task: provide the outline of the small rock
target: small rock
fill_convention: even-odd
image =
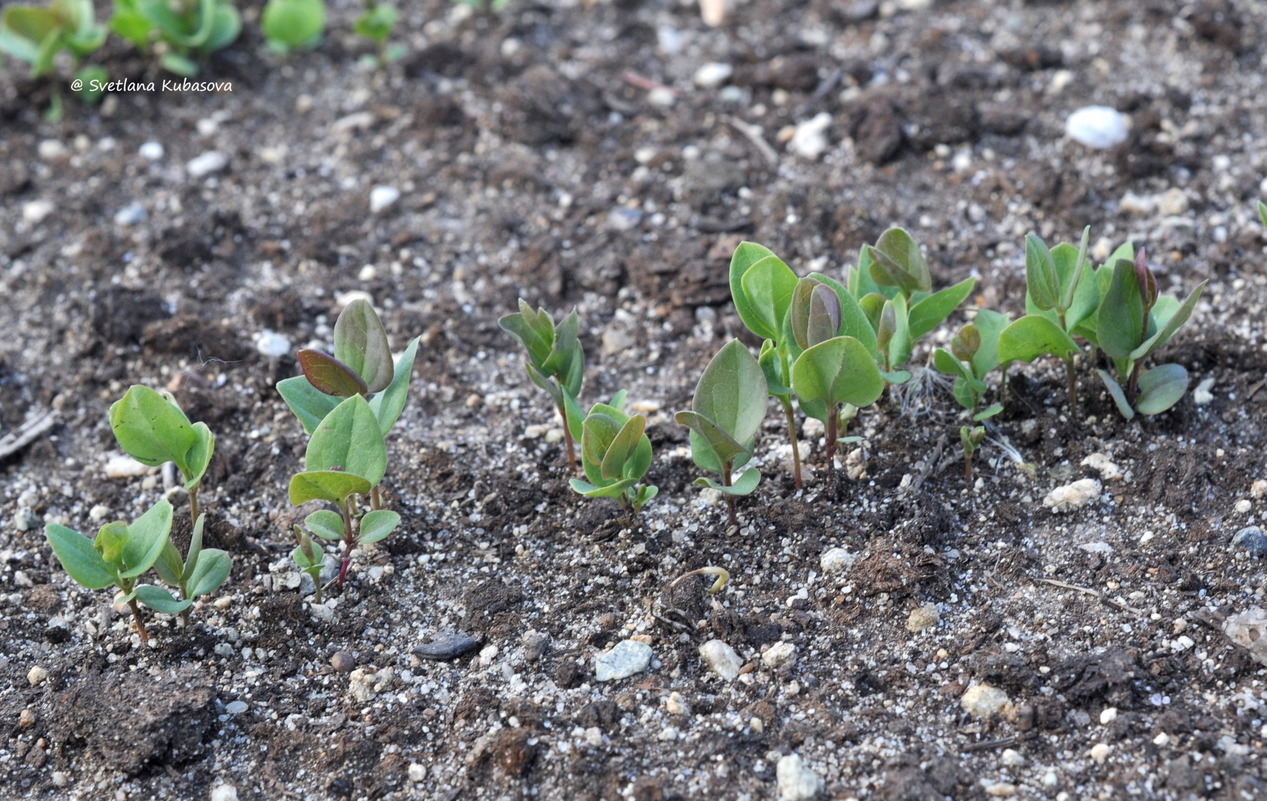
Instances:
[[[611,649],[595,657],[596,681],[620,680],[644,671],[650,663],[653,653],[650,645],[634,640],[623,640]]]
[[[630,333],[622,328],[610,327],[602,331],[601,344],[603,354],[609,356],[623,353],[636,346],[636,341]]]
[[[411,763],[407,769],[407,773],[410,780],[415,783],[423,782],[427,776],[427,766],[417,763]]]
[[[70,776],[66,772],[60,771],[54,771],[51,775],[52,784],[57,787],[65,787],[69,785],[70,781]]]
[[[31,686],[37,686],[47,680],[49,676],[48,672],[44,667],[36,665],[31,668],[27,675],[28,680]]]
[[[1082,460],[1080,464],[1090,468],[1098,472],[1103,480],[1108,481],[1117,480],[1123,478],[1123,473],[1121,469],[1118,465],[1111,461],[1107,455],[1099,452],[1096,452],[1089,455]]]
[[[1012,705],[1007,695],[1003,690],[984,684],[974,684],[968,688],[961,698],[961,706],[971,717],[986,718],[997,713],[1002,713]]]
[[[1262,499],[1267,493],[1267,481],[1261,480],[1262,479],[1252,482],[1249,493],[1252,499]]]
[[[918,633],[934,626],[939,622],[939,612],[936,604],[930,603],[916,608],[911,611],[905,628],[912,633]]]
[[[228,167],[228,157],[218,151],[208,151],[188,161],[185,169],[191,177],[197,179],[222,171]]]
[[[699,651],[701,658],[710,669],[728,682],[735,681],[744,662],[730,645],[719,639],[713,639],[700,646]]]
[[[1252,509],[1252,503],[1250,500],[1242,498],[1237,500],[1234,505],[1234,511],[1240,514],[1248,514]]]
[[[1192,393],[1193,403],[1198,406],[1205,406],[1212,402],[1214,398],[1211,391],[1215,383],[1214,376],[1209,376],[1201,380]]]
[[[770,646],[762,655],[762,659],[766,666],[772,669],[777,670],[795,664],[797,657],[797,648],[792,642],[780,641]]]
[[[693,76],[694,83],[701,88],[708,89],[718,88],[733,75],[733,68],[730,64],[718,62],[711,62],[703,65],[697,69]]]
[[[377,677],[375,672],[362,668],[358,668],[349,675],[349,692],[355,701],[362,704],[366,704],[373,700],[378,693],[376,686]]]
[[[1161,194],[1158,199],[1158,209],[1164,216],[1176,216],[1186,214],[1190,206],[1187,196],[1180,188],[1174,187]]]
[[[609,229],[618,232],[625,232],[635,229],[642,221],[643,213],[640,209],[632,208],[616,208],[608,212],[606,224]]]
[[[37,152],[40,159],[46,161],[53,161],[58,160],[64,157],[68,154],[68,149],[61,141],[52,139],[40,140],[37,148]]]
[[[344,136],[348,134],[369,129],[374,124],[374,115],[366,110],[349,114],[335,121],[331,126],[331,132],[338,136]]]
[[[1231,543],[1232,548],[1241,548],[1247,551],[1252,558],[1259,558],[1267,555],[1267,537],[1259,526],[1250,526],[1241,529],[1233,536]]]
[[[399,199],[401,195],[400,191],[396,188],[391,186],[376,186],[371,190],[369,198],[371,213],[377,214],[385,210],[395,204]]]
[[[1100,721],[1102,725],[1107,725],[1113,722],[1118,717],[1118,711],[1116,707],[1107,707],[1100,713]]]
[[[39,527],[41,520],[29,507],[19,507],[15,512],[12,520],[14,528],[20,532],[25,532],[34,530]]]
[[[238,801],[238,794],[235,786],[227,784],[222,784],[215,787],[210,794],[210,801]]]
[[[671,108],[676,104],[677,96],[675,92],[671,89],[666,87],[658,87],[648,91],[647,96],[648,102],[656,106],[666,108]]]
[[[1111,746],[1104,743],[1097,743],[1089,750],[1088,754],[1096,763],[1101,764],[1106,760],[1111,751]]]
[[[1243,612],[1228,617],[1223,624],[1223,632],[1236,644],[1247,649],[1252,657],[1261,664],[1267,665],[1267,612],[1260,607],[1254,606]]]
[[[1105,554],[1112,553],[1114,549],[1109,543],[1102,541],[1094,541],[1081,544],[1078,547],[1088,553],[1100,553]]]
[[[1100,496],[1102,486],[1099,480],[1087,478],[1079,480],[1052,490],[1045,498],[1043,502],[1044,506],[1056,513],[1066,513],[1083,507]]]
[[[1079,109],[1070,114],[1066,120],[1065,129],[1067,135],[1079,143],[1095,149],[1109,149],[1126,140],[1130,129],[1130,119],[1113,108],[1102,106],[1088,106]]]
[[[438,661],[445,661],[455,659],[473,651],[479,647],[479,641],[464,632],[446,632],[438,633],[430,642],[414,647],[413,652],[423,659]]]
[[[853,553],[841,548],[832,548],[822,554],[820,558],[820,566],[824,573],[830,574],[843,572],[849,569],[859,558],[858,554]]]
[[[344,650],[340,650],[331,656],[331,665],[337,672],[344,673],[350,673],[355,667],[355,659],[351,653]]]
[[[249,709],[249,705],[245,702],[240,700],[236,700],[226,704],[225,709],[226,713],[232,715],[238,715],[244,713]]]
[[[164,146],[158,142],[151,141],[142,144],[138,150],[140,156],[150,161],[156,161],[162,159],[165,154]]]
[[[22,206],[22,215],[23,221],[31,225],[37,225],[42,222],[47,218],[56,210],[56,206],[52,201],[41,199],[27,202]]]
[[[780,801],[809,801],[819,795],[825,787],[824,780],[804,764],[800,756],[796,754],[789,754],[780,758],[777,763],[776,772]]]
[[[268,358],[273,359],[279,358],[290,353],[293,347],[291,341],[283,335],[269,329],[265,329],[254,336],[254,343],[257,351]]]
[[[127,227],[139,224],[147,219],[148,214],[144,206],[138,203],[133,203],[124,207],[115,213],[113,219],[115,224],[122,227]]]
[[[683,716],[690,715],[691,711],[679,692],[674,691],[669,694],[664,703],[665,709],[670,714]]]
[[[151,468],[126,455],[118,455],[110,457],[105,466],[104,471],[107,478],[117,479],[132,478],[145,475],[150,472]]]
[[[1010,797],[1016,795],[1017,791],[1016,785],[1006,782],[997,782],[989,785],[985,788],[986,794],[992,797]]]
[[[478,656],[478,660],[481,667],[488,667],[492,665],[499,651],[497,644],[489,644],[482,649]]]
[[[525,662],[535,662],[543,656],[549,645],[550,639],[548,635],[537,631],[530,630],[523,635],[523,650]]]
[[[829,144],[826,133],[832,122],[832,116],[826,112],[821,112],[814,117],[797,125],[793,134],[787,145],[788,151],[809,160],[816,160],[829,148]]]
[[[1000,760],[1003,765],[1007,767],[1023,767],[1026,763],[1025,757],[1014,749],[1008,748],[1003,750],[1000,756]]]
[[[20,727],[25,728],[34,725],[37,719],[36,713],[32,710],[28,708],[24,708],[20,713],[18,723]]]

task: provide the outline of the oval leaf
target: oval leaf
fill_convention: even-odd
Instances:
[[[188,583],[188,590],[191,599],[207,594],[219,588],[229,577],[232,565],[230,557],[225,551],[217,549],[207,549],[201,552],[198,562]]]
[[[341,402],[341,398],[321,392],[304,375],[281,380],[276,386],[277,391],[301,423],[306,434],[310,436],[324,417]],[[391,391],[389,387],[389,391],[376,395],[372,402],[379,401]]]
[[[874,361],[861,343],[852,337],[836,337],[809,348],[797,359],[792,368],[793,388],[799,398],[811,401],[821,401],[832,407],[841,403],[848,403],[858,407],[865,407],[875,402],[884,391],[884,382]]]
[[[1186,393],[1189,383],[1189,377],[1185,368],[1178,364],[1164,364],[1153,368],[1139,376],[1138,383],[1139,393],[1136,399],[1135,410],[1140,414],[1148,416],[1159,414],[1173,407]]]
[[[742,295],[736,298],[736,309],[745,325],[760,338],[778,340],[798,280],[790,268],[775,256],[771,255],[751,266],[741,277]]]
[[[321,538],[329,540],[341,540],[343,536],[343,518],[336,512],[326,509],[322,509],[309,514],[305,519],[304,526],[312,533]]]
[[[390,431],[402,412],[408,396],[408,390],[417,352],[421,337],[415,337],[410,343],[395,366],[393,378],[387,388],[370,399],[370,406],[379,422],[380,429],[384,436]]]
[[[145,386],[133,385],[122,398],[110,407],[109,416],[112,429],[119,444],[129,455],[146,465],[157,466],[167,462],[175,462],[182,473],[189,474],[186,456],[197,441],[197,437],[188,419],[173,400]]]
[[[355,300],[343,309],[336,321],[334,330],[335,358],[354,371],[371,393],[383,391],[391,382],[394,374],[394,365],[386,333],[380,318],[368,301],[362,298]]]
[[[305,460],[306,471],[341,471],[363,477],[373,486],[382,481],[386,468],[386,451],[384,439],[377,419],[364,397],[356,395],[347,399],[326,416],[313,434],[306,451]]]
[[[301,349],[297,355],[300,366],[308,382],[319,391],[325,394],[342,398],[367,394],[368,386],[352,368],[336,358],[317,350],[309,349]]]
[[[192,600],[177,600],[165,589],[156,586],[143,584],[135,587],[133,596],[146,606],[164,614],[178,614],[188,609],[192,604]]]
[[[692,410],[720,427],[734,442],[745,442],[754,437],[766,414],[767,385],[760,365],[743,344],[737,340],[731,340],[710,361],[702,374],[694,394]]]
[[[393,511],[380,509],[368,512],[360,521],[360,534],[358,541],[363,544],[373,543],[381,540],[387,536],[399,525],[401,518],[399,514]]]
[[[163,499],[156,503],[139,518],[127,527],[127,539],[123,548],[122,560],[127,569],[119,574],[124,578],[133,578],[149,570],[159,558],[168,542],[173,518],[173,508],[167,500]]]
[[[79,584],[89,589],[101,589],[116,584],[116,574],[113,568],[107,564],[95,547],[93,541],[73,530],[59,524],[48,524],[45,528],[46,537],[55,555],[65,571]]]
[[[370,492],[372,485],[364,478],[349,473],[333,471],[315,471],[296,474],[291,480],[288,493],[291,505],[297,505],[314,500],[320,500],[342,505],[352,495],[357,494],[364,495]]]
[[[1040,356],[1047,355],[1056,356],[1063,359],[1079,350],[1077,346],[1065,331],[1046,317],[1035,315],[1027,315],[1003,329],[999,336],[998,355],[998,363],[1005,364],[1015,361],[1031,362]]]

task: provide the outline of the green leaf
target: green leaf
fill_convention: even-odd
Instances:
[[[146,606],[164,614],[178,614],[188,609],[192,604],[192,599],[178,600],[169,593],[166,589],[151,585],[142,584],[135,587],[133,593],[136,599]]]
[[[380,43],[387,39],[396,23],[397,17],[397,10],[391,6],[379,4],[366,12],[354,22],[354,32],[360,35]]]
[[[378,421],[365,398],[355,395],[345,400],[324,418],[311,437],[305,455],[305,470],[310,471],[325,471],[338,470],[365,478],[373,487],[381,481],[385,473],[387,460],[385,442]]]
[[[725,430],[711,419],[691,411],[680,411],[674,416],[677,422],[691,429],[691,437],[690,442],[694,460],[702,468],[721,473],[723,463],[734,460],[738,455],[750,453],[750,445],[738,442]],[[703,453],[705,447],[708,452]]]
[[[842,301],[834,290],[825,284],[808,279],[801,279],[796,286],[790,308],[790,327],[798,347],[803,350],[837,336],[842,322]]]
[[[208,468],[214,453],[215,438],[205,423],[199,422],[192,426],[196,440],[184,457],[184,466],[189,472],[184,475],[186,489],[193,489],[198,487]]]
[[[167,500],[163,499],[157,502],[139,518],[127,527],[127,538],[123,548],[122,563],[125,568],[119,574],[121,578],[134,578],[149,570],[159,558],[169,539],[173,515],[173,508]]]
[[[643,415],[634,415],[626,421],[608,447],[601,461],[601,473],[604,478],[610,480],[617,480],[629,478],[640,479],[642,475],[630,476],[627,467],[632,460],[644,438],[646,419]]]
[[[755,263],[741,276],[742,293],[734,298],[737,310],[746,327],[760,338],[775,340],[779,338],[798,280],[790,268],[775,256],[772,255]]]
[[[956,377],[966,381],[972,377],[969,368],[953,354],[941,348],[936,348],[933,353],[933,365],[938,372]]]
[[[884,382],[874,361],[863,345],[854,337],[835,337],[805,350],[792,366],[793,389],[802,401],[819,401],[827,404],[830,413],[839,403],[847,403],[860,408],[874,403],[883,393]]]
[[[360,521],[360,535],[357,541],[363,544],[373,543],[381,540],[388,536],[399,524],[402,518],[395,511],[379,509],[368,512]]]
[[[179,76],[186,77],[194,77],[197,73],[197,63],[187,57],[174,52],[167,52],[160,59],[160,66],[167,71]]]
[[[201,512],[194,524],[188,549],[180,574],[182,581],[176,583],[186,585],[198,564],[198,560],[202,551],[206,514]],[[167,552],[165,548],[164,555],[158,564],[167,558]]]
[[[872,260],[870,275],[880,286],[895,286],[907,297],[918,291],[927,292],[931,290],[931,278],[927,265],[917,244],[906,230],[899,228],[890,228],[882,234],[874,247],[867,247],[866,251]]]
[[[224,48],[237,39],[241,28],[241,20],[237,9],[232,5],[226,2],[222,2],[217,5],[213,14],[209,33],[201,49],[201,53],[210,53]]]
[[[323,0],[269,0],[264,9],[261,20],[261,29],[267,39],[272,43],[278,43],[289,49],[304,49],[314,47],[319,41],[325,26],[326,11]]]
[[[1004,406],[1000,403],[996,403],[973,415],[972,420],[979,422],[999,414],[1004,410]]]
[[[386,333],[381,320],[367,300],[357,299],[346,306],[337,318],[334,330],[335,359],[347,366],[361,379],[369,392],[374,393],[384,390],[392,382],[394,375],[394,364]]]
[[[760,472],[754,468],[749,468],[734,480],[730,486],[726,486],[721,483],[705,477],[697,478],[694,484],[717,490],[725,495],[736,496],[746,496],[751,494],[759,484],[761,477]]]
[[[971,293],[975,286],[975,278],[971,277],[950,287],[945,288],[923,299],[911,306],[908,319],[909,335],[911,339],[917,341],[945,321]]]
[[[73,530],[59,524],[48,524],[45,528],[46,537],[55,555],[65,571],[79,584],[89,589],[101,589],[116,584],[116,572],[103,558],[94,546],[94,542]]]
[[[1053,254],[1061,289],[1059,307],[1068,311],[1072,308],[1078,292],[1080,290],[1089,260],[1087,255],[1089,244],[1090,227],[1085,225],[1078,248],[1063,244],[1057,247]],[[1066,314],[1067,325],[1070,329],[1076,322],[1069,322]]]
[[[520,312],[506,315],[499,319],[499,326],[522,345],[527,352],[530,362],[540,369],[550,354],[554,341],[554,324],[543,308],[535,313],[521,297],[518,301]]]
[[[110,30],[139,48],[144,49],[150,45],[150,35],[153,28],[149,21],[140,13],[120,11],[120,5],[116,3],[116,11],[111,17],[108,24]]]
[[[1095,370],[1102,380],[1119,411],[1125,419],[1130,420],[1135,416],[1135,411],[1131,406],[1121,386],[1108,371],[1101,369]]]
[[[219,549],[206,549],[201,552],[193,572],[188,581],[188,590],[191,599],[205,595],[217,589],[224,584],[230,575],[232,564],[231,559],[228,553]]]
[[[1128,357],[1143,342],[1146,310],[1133,263],[1122,260],[1114,263],[1111,282],[1098,310],[1097,329],[1100,348],[1111,357],[1120,359]]]
[[[120,446],[133,458],[146,465],[156,466],[173,461],[186,477],[193,475],[186,457],[197,444],[200,436],[193,428],[186,416],[173,399],[145,386],[133,385],[124,396],[110,407],[109,418],[114,435]]]
[[[1035,306],[1044,311],[1056,308],[1060,300],[1060,287],[1057,275],[1056,265],[1051,253],[1041,239],[1035,235],[1031,234],[1026,236],[1026,267],[1027,291]]]
[[[373,488],[367,479],[349,473],[334,471],[312,471],[296,474],[291,480],[288,493],[291,504],[298,505],[313,500],[320,500],[342,505],[351,495],[366,495]]]
[[[370,407],[378,420],[381,432],[385,437],[392,428],[402,412],[408,397],[408,391],[420,338],[416,336],[410,343],[395,366],[392,381],[387,388],[370,399]]]
[[[739,310],[740,305],[748,303],[742,285],[743,276],[757,263],[768,258],[775,258],[773,251],[762,245],[748,241],[743,241],[738,245],[733,253],[729,266],[728,280],[732,301],[736,306],[742,321],[744,312]]]
[[[108,82],[109,78],[108,74],[104,68],[92,65],[79,68],[73,77],[80,82],[81,89],[71,91],[84,103],[91,105],[99,101],[103,93],[102,87]]]
[[[1003,329],[999,336],[998,345],[998,360],[1002,365],[1016,361],[1031,362],[1040,356],[1051,355],[1064,359],[1078,351],[1078,347],[1064,330],[1047,318],[1039,315],[1027,315]]]
[[[766,414],[766,384],[759,363],[739,340],[730,340],[710,361],[703,372],[695,390],[692,406],[693,411],[715,423],[735,441],[744,442],[754,437]]]
[[[972,321],[980,336],[980,345],[971,360],[972,372],[976,378],[982,379],[999,365],[999,343],[1001,332],[1009,323],[1007,316],[990,310],[979,310]]]
[[[176,546],[169,539],[153,567],[155,571],[164,582],[178,587],[182,581],[185,565]]]
[[[299,420],[306,434],[311,435],[323,419],[341,402],[341,398],[323,393],[311,384],[305,376],[297,376],[280,381],[276,386],[277,391]],[[380,411],[389,401],[379,400],[393,392],[390,386],[387,391],[376,396],[371,402],[380,401]],[[383,419],[380,415],[380,428]],[[400,402],[403,408],[403,397]]]
[[[573,478],[568,481],[571,489],[584,497],[595,498],[621,498],[627,489],[637,483],[637,479],[629,479],[599,486],[577,478]]]
[[[771,340],[763,340],[758,362],[766,379],[768,395],[779,397],[788,397],[791,393],[790,380],[783,375],[785,361],[781,351],[781,347]]]
[[[1135,410],[1140,414],[1148,416],[1159,414],[1173,407],[1186,393],[1189,383],[1189,377],[1185,368],[1180,364],[1161,364],[1141,374],[1138,380],[1139,393],[1135,403]]]
[[[343,539],[344,533],[344,525],[342,515],[327,509],[322,509],[309,514],[305,519],[304,525],[308,531],[321,538],[335,541]]]
[[[307,572],[315,568],[319,574],[320,567],[324,564],[324,552],[319,544],[313,543],[309,540],[308,545],[311,549],[311,556],[305,550],[304,545],[301,545],[292,550],[291,555],[292,559],[302,571]]]
[[[1267,227],[1267,205],[1261,201],[1258,201],[1257,207],[1260,218],[1262,220],[1264,227]]]
[[[1189,318],[1195,308],[1200,296],[1209,281],[1203,281],[1192,291],[1171,315],[1166,320],[1155,333],[1129,354],[1129,358],[1136,361],[1141,361],[1166,344]]]
[[[306,379],[311,385],[324,394],[345,398],[355,395],[366,395],[369,391],[367,384],[353,368],[338,359],[320,351],[312,349],[302,349],[297,352],[298,361]]]

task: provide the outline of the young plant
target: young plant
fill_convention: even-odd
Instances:
[[[74,65],[74,84],[81,87],[73,92],[87,103],[95,102],[100,96],[108,75],[100,66],[81,66],[82,60],[99,49],[107,37],[107,28],[96,24],[91,0],[53,0],[48,6],[8,5],[0,16],[0,52],[29,65],[31,77],[38,78],[52,72],[58,54],[67,51]],[[60,120],[63,112],[60,91],[55,88],[52,94],[51,104],[46,116],[52,121]]]
[[[675,419],[690,429],[690,445],[694,462],[703,470],[721,474],[721,483],[705,477],[695,480],[697,485],[719,490],[726,497],[729,523],[736,526],[735,497],[750,495],[760,481],[760,472],[754,468],[748,468],[736,478],[732,478],[733,471],[747,464],[753,454],[756,434],[765,416],[767,391],[765,376],[758,362],[738,340],[732,340],[724,346],[707,365],[696,387],[691,410],[677,412]]]
[[[1190,316],[1207,282],[1203,281],[1181,302],[1171,296],[1159,296],[1155,276],[1148,267],[1142,248],[1132,262],[1122,258],[1113,264],[1111,280],[1099,306],[1096,325],[1096,344],[1112,360],[1113,372],[1097,369],[1123,417],[1131,420],[1136,414],[1155,415],[1172,407],[1186,392],[1189,381],[1187,371],[1179,364],[1163,364],[1144,371],[1142,364],[1145,360],[1168,342]]]
[[[540,307],[535,313],[523,299],[519,299],[519,312],[503,316],[499,321],[500,327],[522,344],[526,352],[525,369],[531,381],[549,394],[555,403],[563,428],[569,473],[576,474],[576,467],[574,442],[583,436],[582,423],[584,416],[576,402],[582,387],[584,367],[584,353],[577,337],[579,320],[575,309],[557,326],[551,315]]]
[[[117,442],[131,457],[148,466],[157,466],[172,461],[182,475],[189,496],[192,521],[200,518],[198,495],[202,480],[214,454],[215,438],[205,423],[191,423],[172,396],[140,385],[133,385],[122,398],[110,407],[109,420]]]
[[[146,53],[152,49],[158,53],[160,66],[176,75],[191,77],[197,73],[199,64],[213,52],[228,46],[238,37],[241,27],[240,15],[231,0],[114,0],[114,13],[110,21],[111,30]]]
[[[337,584],[342,588],[356,548],[383,539],[400,524],[400,516],[395,512],[379,508],[378,486],[385,474],[387,457],[384,437],[377,417],[363,396],[354,394],[335,407],[320,423],[310,439],[305,456],[305,471],[292,477],[289,488],[289,498],[293,506],[316,500],[335,505],[337,512],[326,509],[315,511],[304,520],[306,529],[319,538],[343,542],[343,556]]]
[[[404,408],[420,338],[411,341],[398,362],[394,362],[382,322],[370,304],[362,298],[347,305],[337,318],[334,329],[334,355],[311,349],[300,350],[297,355],[303,374],[277,383],[277,389],[308,435],[312,437],[325,418],[346,399],[357,396],[367,399],[381,435],[385,437],[394,426]],[[374,487],[374,509],[381,505],[378,488]]]
[[[295,531],[299,544],[291,553],[291,558],[303,572],[310,576],[313,581],[315,589],[315,603],[322,604],[322,592],[320,580],[320,575],[324,567],[325,555],[321,546],[313,541],[302,527],[295,525]]]
[[[182,559],[177,548],[169,539],[153,567],[162,580],[179,589],[180,599],[173,598],[167,590],[156,586],[141,585],[136,588],[137,597],[144,604],[158,611],[170,614],[181,614],[183,621],[188,624],[190,606],[196,598],[218,589],[228,579],[232,565],[230,555],[221,549],[202,548],[205,514],[196,517],[186,558]]]
[[[1264,227],[1267,227],[1267,205],[1261,201],[1258,201],[1257,207],[1259,215]]]
[[[269,0],[264,9],[261,19],[261,29],[267,41],[269,49],[282,55],[298,50],[311,50],[319,44],[325,27],[326,9],[323,0]]]
[[[1031,362],[1042,355],[1056,356],[1065,363],[1070,410],[1077,413],[1077,389],[1074,357],[1082,351],[1072,337],[1086,334],[1085,324],[1096,312],[1100,297],[1100,281],[1088,269],[1087,252],[1090,228],[1084,230],[1078,249],[1064,242],[1050,251],[1040,238],[1032,234],[1026,237],[1027,314],[1002,330],[999,341],[999,361],[1006,366],[1015,361]]]
[[[622,411],[625,393],[622,389],[609,404],[594,404],[582,425],[582,465],[586,480],[572,478],[569,483],[574,491],[586,497],[615,499],[622,508],[637,516],[641,510],[658,492],[658,487],[639,483],[649,469],[652,458],[652,446],[645,432],[646,418],[639,414],[629,416]]]
[[[80,585],[93,590],[115,586],[120,590],[115,603],[126,603],[131,610],[138,634],[143,642],[149,641],[137,601],[149,604],[138,588],[137,579],[157,562],[169,541],[173,512],[171,503],[161,499],[133,523],[113,522],[101,527],[95,539],[91,540],[68,527],[49,523],[45,528],[46,537],[55,555],[67,573]]]
[[[986,430],[984,426],[980,425],[971,426],[965,425],[960,427],[960,435],[962,448],[964,455],[965,481],[971,484],[973,476],[972,461],[975,452],[985,440]]]
[[[998,355],[1000,334],[1009,322],[1004,315],[988,310],[979,310],[973,322],[966,325],[952,338],[950,350],[936,349],[933,355],[934,366],[940,372],[954,377],[952,393],[958,403],[967,410],[973,423],[979,423],[1003,411],[1002,404],[996,403],[984,409],[978,409],[988,389],[985,378],[999,363]],[[985,439],[986,429],[980,425],[963,425],[959,430],[965,458],[965,477],[971,482],[972,456]]]
[[[403,57],[406,49],[400,45],[388,46],[387,41],[394,29],[398,18],[398,12],[395,6],[373,0],[365,0],[364,11],[354,24],[353,29],[355,33],[374,42],[376,47],[376,55],[364,59],[376,66],[384,68]]]

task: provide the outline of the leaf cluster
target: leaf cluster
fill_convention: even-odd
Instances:
[[[0,53],[28,64],[33,79],[52,73],[58,55],[64,52],[68,54],[74,66],[74,77],[82,87],[74,93],[84,102],[93,103],[99,99],[101,92],[98,87],[106,82],[108,75],[102,67],[94,65],[82,65],[81,61],[101,48],[107,36],[107,27],[96,24],[92,0],[52,0],[47,7],[16,4],[5,7],[0,17]],[[60,91],[54,91],[47,117],[56,122],[62,115]]]
[[[269,49],[282,55],[299,50],[309,50],[318,46],[325,28],[326,10],[323,0],[268,0],[261,17],[261,30],[266,39]]]
[[[585,479],[573,478],[569,482],[572,489],[583,496],[593,498],[611,498],[635,515],[659,492],[657,486],[640,484],[649,469],[652,459],[652,444],[645,433],[646,419],[642,414],[629,415],[624,412],[625,391],[621,391],[607,404],[595,404],[582,422],[581,459]]]
[[[110,29],[122,38],[132,43],[142,51],[158,53],[160,66],[173,74],[188,77],[197,74],[199,63],[212,53],[226,47],[236,40],[241,31],[241,17],[232,0],[114,0],[114,12],[110,20]]]

